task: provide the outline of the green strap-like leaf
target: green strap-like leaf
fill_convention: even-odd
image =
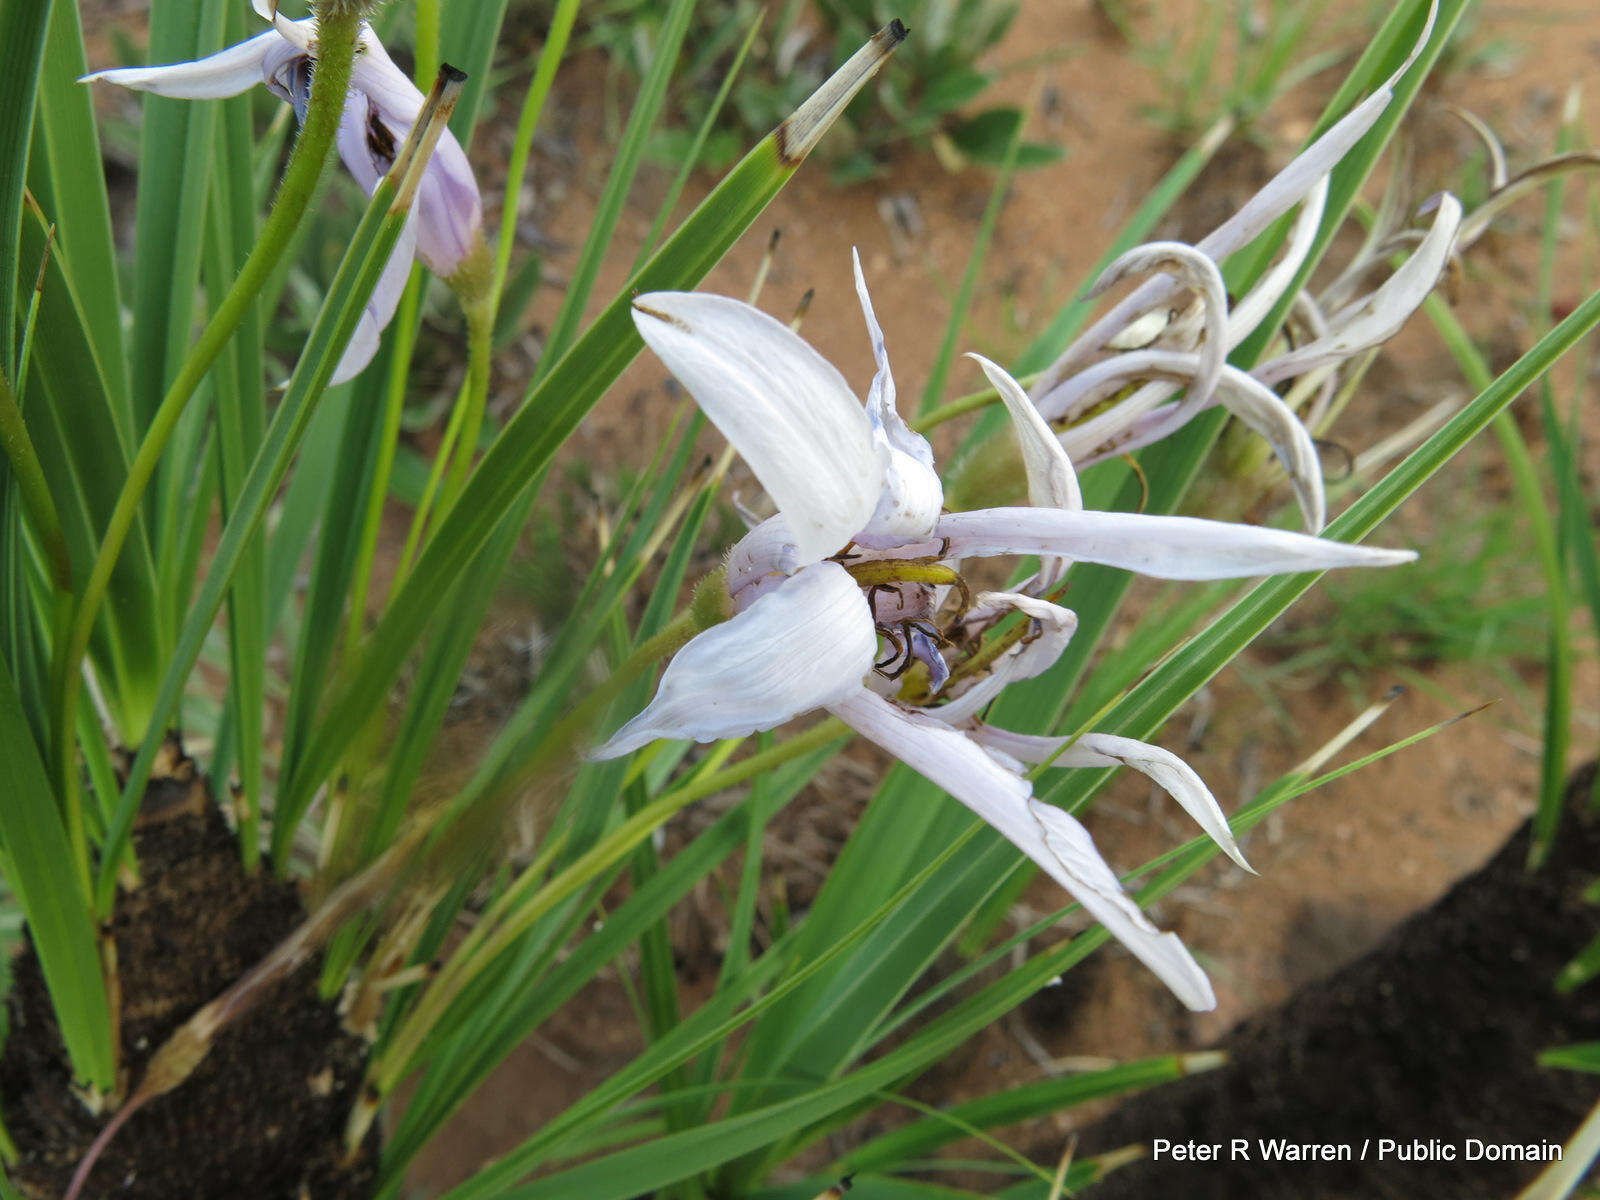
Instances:
[[[7,885],[21,903],[73,1068],[78,1078],[106,1090],[115,1082],[110,1013],[100,967],[96,927],[87,896],[79,886],[72,851],[8,663],[0,662],[0,839]]]

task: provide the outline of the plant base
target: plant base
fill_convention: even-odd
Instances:
[[[356,1162],[344,1163],[343,1125],[361,1083],[368,1046],[342,1028],[336,1010],[315,995],[318,964],[315,960],[279,985],[255,1010],[226,1030],[187,1082],[136,1112],[97,1161],[83,1195],[88,1198],[228,1200],[367,1200],[376,1177],[377,1139],[370,1136]],[[126,1079],[136,1085],[147,1059],[183,1021],[272,949],[306,916],[295,884],[276,881],[265,868],[253,877],[244,874],[234,838],[201,777],[173,743],[163,778],[151,780],[135,837],[142,882],[120,894],[111,926],[119,965]],[[76,1093],[35,953],[27,944],[14,962],[8,1034],[0,1061],[0,1107],[21,1157],[6,1173],[25,1196],[59,1197],[106,1117],[93,1115]]]

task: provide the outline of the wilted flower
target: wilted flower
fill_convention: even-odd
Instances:
[[[1326,517],[1321,468],[1308,425],[1318,424],[1335,389],[1339,364],[1393,337],[1436,285],[1464,229],[1461,204],[1449,194],[1437,197],[1431,229],[1416,236],[1413,255],[1374,291],[1350,300],[1348,289],[1359,276],[1346,275],[1323,301],[1302,290],[1294,295],[1288,318],[1303,342],[1245,371],[1225,364],[1226,356],[1255,331],[1284,298],[1316,242],[1332,171],[1384,112],[1396,84],[1433,31],[1432,11],[1415,49],[1391,78],[1290,163],[1216,230],[1193,246],[1169,241],[1134,248],[1113,263],[1091,291],[1092,296],[1129,275],[1157,272],[1074,341],[1034,383],[1030,394],[1074,461],[1085,466],[1150,444],[1172,434],[1205,409],[1220,404],[1269,442],[1292,481],[1308,528],[1319,531]],[[1229,305],[1218,265],[1297,205],[1301,206],[1280,257],[1237,304]],[[1279,383],[1312,376],[1320,391],[1306,422],[1272,390]]]
[[[1075,614],[1043,597],[1073,559],[1174,579],[1212,579],[1407,561],[1409,552],[1362,548],[1282,531],[1189,518],[1086,511],[1068,455],[1019,387],[1000,367],[979,359],[1007,402],[1023,449],[1033,507],[942,513],[943,491],[928,444],[900,419],[885,346],[857,260],[856,279],[877,365],[865,410],[837,370],[787,327],[743,302],[712,295],[655,292],[636,299],[633,317],[643,336],[747,461],[780,509],[734,546],[726,569],[734,616],[694,637],[668,664],[654,700],[594,754],[617,757],[659,738],[723,739],[769,729],[812,709],[827,709],[962,801],[1034,859],[1195,1010],[1215,1004],[1209,982],[1174,934],[1161,934],[1129,899],[1081,825],[1065,812],[1036,800],[1017,760],[1085,767],[1127,764],[1159,782],[1243,866],[1220,807],[1192,770],[1168,752],[1129,739],[1090,734],[1074,742],[1006,733],[980,724],[981,711],[1009,681],[1038,675],[1056,660],[1075,631]],[[963,559],[1002,555],[1038,555],[1042,571],[1019,591],[972,594],[959,568]],[[984,640],[983,635],[1017,613],[1023,618],[1010,632]]]
[[[391,319],[415,256],[442,278],[451,279],[481,242],[481,203],[476,181],[461,145],[446,128],[424,172],[411,214],[332,380],[336,384],[359,374],[376,352],[381,331]],[[104,70],[85,77],[177,99],[216,99],[236,95],[259,83],[293,106],[298,119],[305,120],[317,55],[315,19],[291,20],[276,12],[268,0],[253,0],[255,11],[274,26],[268,31],[201,60],[160,66]],[[350,86],[337,134],[339,155],[360,186],[370,195],[390,166],[421,110],[425,97],[393,62],[369,26],[361,24]]]

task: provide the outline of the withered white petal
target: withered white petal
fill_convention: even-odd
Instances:
[[[839,372],[786,326],[749,305],[723,296],[675,292],[640,295],[634,303],[632,316],[643,337],[752,468],[782,512],[805,561],[817,561],[841,549],[867,523],[878,503],[884,468],[873,447],[869,421]]]
[[[1195,771],[1179,757],[1159,747],[1133,739],[1107,734],[1086,733],[1073,742],[1068,738],[1022,734],[985,725],[971,734],[988,749],[997,750],[1028,764],[1046,763],[1059,768],[1101,768],[1125,765],[1147,776],[1171,795],[1213,841],[1242,869],[1255,873],[1243,857],[1220,805]]]
[[[802,713],[827,706],[859,688],[875,657],[877,640],[868,606],[858,585],[837,563],[813,563],[730,619],[697,635],[673,657],[650,704],[589,756],[594,759],[614,759],[661,738],[713,741],[770,729]]]
[[[1030,784],[990,756],[967,736],[944,724],[907,710],[862,688],[832,706],[832,711],[849,725],[962,802],[1042,868],[1192,1009],[1205,1012],[1216,1005],[1209,981],[1175,935],[1159,931],[1123,891],[1117,877],[1100,856],[1086,830],[1069,814],[1033,799]]]
[[[1326,520],[1326,501],[1320,458],[1310,432],[1295,413],[1275,392],[1245,372],[1229,367],[1218,390],[1218,401],[1243,423],[1267,442],[1281,462],[1290,480],[1307,527],[1313,533],[1320,533]]]
[[[1087,294],[1094,297],[1130,275],[1160,270],[1194,291],[1200,300],[1203,323],[1203,339],[1197,351],[1197,365],[1185,403],[1201,408],[1209,398],[1225,360],[1229,327],[1227,291],[1216,262],[1204,252],[1180,242],[1154,242],[1132,247],[1109,265]]]
[[[1311,249],[1324,212],[1330,178],[1324,174],[1316,183],[1304,199],[1279,258],[1229,313],[1227,342],[1230,350],[1242,343],[1271,311],[1295,278]]]
[[[1414,253],[1376,290],[1329,317],[1329,334],[1261,365],[1253,373],[1268,385],[1338,361],[1392,338],[1433,290],[1453,251],[1462,220],[1462,204],[1448,192],[1440,197],[1436,219]]]
[[[1369,131],[1393,98],[1393,89],[1424,48],[1432,33],[1438,10],[1437,0],[1431,0],[1428,15],[1417,42],[1395,73],[1301,153],[1219,227],[1195,246],[1218,263],[1244,246],[1308,194]],[[1130,322],[1169,298],[1180,285],[1169,275],[1143,283],[1081,334],[1036,381],[1031,393],[1038,398],[1047,394],[1072,370],[1104,346]]]
[[[1251,375],[1235,367],[1225,365],[1209,404],[1222,404],[1244,424],[1266,440],[1288,473],[1308,529],[1320,533],[1326,518],[1326,501],[1320,460],[1312,437],[1306,426],[1279,396]],[[1120,423],[1107,414],[1061,434],[1063,444],[1078,450],[1087,464],[1137,449],[1171,434],[1193,417],[1186,400],[1167,403]],[[1149,362],[1142,374],[1164,376],[1181,383],[1190,367],[1190,356],[1174,356],[1169,360]]]
[[[1203,580],[1246,577],[1359,566],[1385,566],[1408,562],[1417,557],[1413,551],[1370,548],[1280,530],[1187,517],[1092,511],[1078,512],[1029,508],[1004,508],[949,514],[941,518],[936,533],[949,540],[950,558],[1055,554],[1168,579]]]

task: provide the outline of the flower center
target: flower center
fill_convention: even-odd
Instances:
[[[834,557],[864,590],[877,632],[890,647],[887,656],[874,664],[874,670],[886,679],[896,680],[920,663],[928,669],[927,691],[937,692],[950,676],[941,648],[953,644],[948,634],[937,622],[936,587],[955,588],[960,603],[951,620],[955,624],[971,606],[971,590],[960,572],[936,556],[858,560],[848,550]]]

